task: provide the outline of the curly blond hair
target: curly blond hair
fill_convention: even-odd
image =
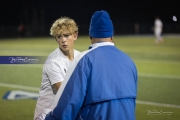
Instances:
[[[72,34],[76,32],[78,32],[78,27],[75,21],[72,19],[68,17],[62,17],[60,18],[55,21],[54,22],[51,27],[50,30],[50,35],[56,37],[58,35],[65,34],[67,33]]]

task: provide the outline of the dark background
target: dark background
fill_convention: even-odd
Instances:
[[[49,36],[49,30],[53,22],[57,19],[62,16],[67,16],[72,18],[76,21],[79,26],[79,35],[88,35],[88,31],[91,17],[94,12],[98,10],[105,10],[109,13],[114,25],[115,34],[149,34],[153,33],[152,29],[156,15],[160,17],[162,21],[164,26],[163,33],[179,33],[180,31],[179,16],[180,18],[180,0],[156,1],[158,0],[145,0],[139,1],[135,0],[131,1],[125,0],[124,1],[120,0],[98,0],[39,0],[35,0],[37,1],[29,0],[18,1],[16,0],[8,0],[0,2],[0,37],[14,37],[18,36],[17,29],[20,23],[24,24],[26,28],[25,37],[42,36]],[[138,23],[139,27],[139,32],[135,33],[135,23]],[[177,21],[173,21],[172,19],[173,15],[177,17]]]

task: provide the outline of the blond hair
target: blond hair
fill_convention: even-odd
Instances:
[[[72,19],[68,17],[62,17],[60,18],[55,21],[54,22],[51,27],[50,30],[50,35],[55,37],[55,36],[68,33],[71,34],[76,33],[74,32],[78,32],[78,26],[77,26],[75,21]]]

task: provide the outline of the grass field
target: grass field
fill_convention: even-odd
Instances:
[[[180,120],[180,36],[170,36],[166,35],[168,36],[164,36],[164,42],[159,44],[155,44],[154,36],[115,36],[114,38],[116,46],[120,49],[125,52],[133,59],[137,66],[139,79],[138,84],[138,93],[136,111],[136,116],[137,120]],[[38,93],[40,86],[41,82],[41,78],[42,64],[30,64],[17,65],[7,64],[0,64],[0,109],[1,109],[0,116],[0,120],[32,120],[35,108],[36,100],[32,99],[28,99],[10,100],[3,99],[3,96],[9,91],[17,90],[21,90],[29,92]],[[13,39],[0,39],[0,56],[23,56],[21,55],[30,56],[47,56],[58,46],[53,38],[15,38]],[[87,49],[90,44],[89,36],[79,36],[78,40],[75,43],[75,49],[82,51]]]

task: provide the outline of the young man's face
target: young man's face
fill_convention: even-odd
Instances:
[[[55,38],[57,42],[59,45],[60,49],[64,52],[68,52],[74,48],[74,42],[77,38],[78,34],[77,33],[71,34],[67,32],[68,33],[65,33],[61,35],[57,35]]]

